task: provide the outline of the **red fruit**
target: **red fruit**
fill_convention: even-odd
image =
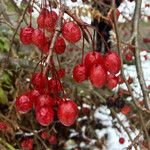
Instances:
[[[38,109],[40,107],[44,107],[45,106],[50,107],[54,106],[55,103],[53,99],[48,95],[45,94],[43,95],[38,96],[34,102],[35,108]]]
[[[40,72],[33,74],[32,79],[31,81],[33,86],[34,86],[34,88],[40,91],[44,89],[48,83],[47,77],[41,72]]]
[[[45,107],[47,106],[43,107],[39,107],[37,110],[36,108],[36,118],[37,122],[43,126],[47,126],[53,122],[54,118],[54,112],[52,108],[50,107]]]
[[[61,78],[65,76],[65,69],[63,68],[59,68],[59,70],[57,72],[59,78]]]
[[[45,29],[45,21],[46,15],[50,12],[45,8],[43,8],[40,13],[37,19],[37,21],[38,27],[43,29],[44,27]]]
[[[53,11],[49,12],[46,16],[45,21],[45,26],[46,30],[50,32],[54,31],[54,29],[56,25],[58,17],[58,16],[55,11]]]
[[[49,143],[53,145],[56,145],[57,143],[57,139],[56,135],[50,135],[48,139]]]
[[[48,134],[47,132],[43,131],[41,134],[41,138],[43,139],[47,139],[49,135]]]
[[[61,103],[60,104],[58,107],[57,113],[59,121],[64,125],[67,126],[69,126],[73,125],[78,115],[78,109],[77,105],[74,101],[68,100],[70,101],[65,101]]]
[[[95,65],[91,68],[90,73],[90,80],[92,84],[96,87],[102,88],[101,87],[106,83],[107,75],[107,74],[104,68],[100,65]]]
[[[82,113],[86,115],[88,115],[90,112],[90,108],[88,107],[82,107]]]
[[[8,126],[5,122],[1,121],[0,122],[0,131],[7,131],[8,130]]]
[[[150,43],[150,38],[143,38],[143,42],[146,43]]]
[[[105,55],[104,60],[105,69],[111,73],[111,74],[115,74],[119,72],[121,68],[121,61],[118,54],[115,52],[109,52],[109,53]]]
[[[133,78],[129,76],[127,81],[129,84],[133,83]]]
[[[98,52],[94,51],[90,51],[86,54],[85,59],[85,64],[88,69],[89,72],[90,70],[90,69],[93,65],[98,64],[104,65],[103,64],[103,56]]]
[[[44,46],[42,46],[44,47],[40,49],[44,54],[48,54],[49,50],[49,46],[51,46],[49,44],[51,43],[47,42],[46,42]]]
[[[119,142],[120,144],[124,144],[125,140],[122,136],[120,139],[119,137]]]
[[[28,139],[23,140],[21,143],[22,150],[32,150],[33,148],[33,139],[32,138],[28,138]]]
[[[118,75],[118,81],[120,84],[124,83],[124,80],[122,76],[120,75]]]
[[[114,75],[110,74],[108,75],[107,76],[107,85],[109,89],[112,89],[116,87],[118,83],[118,78]]]
[[[81,38],[81,31],[79,26],[75,23],[71,21],[69,22],[64,23],[64,24],[62,28],[62,34],[65,39],[69,42],[75,43],[79,41]]]
[[[21,27],[20,35],[20,39],[23,44],[27,45],[32,43],[32,38],[33,30],[35,30],[31,27],[23,27],[22,29]]]
[[[43,30],[38,29],[34,29],[32,36],[32,40],[33,44],[37,46],[39,49],[43,49],[44,47],[47,43],[47,39],[45,35],[42,31]]]
[[[16,99],[16,109],[18,112],[23,114],[29,112],[32,108],[33,104],[33,100],[31,98],[29,93],[26,93],[22,95]]]
[[[129,53],[126,53],[125,57],[126,61],[132,61],[133,55],[131,52],[127,52]]]
[[[54,49],[55,53],[60,54],[64,53],[66,46],[66,44],[63,38],[62,37],[58,37],[56,42],[55,45]]]
[[[86,80],[87,76],[87,70],[85,66],[86,65],[80,64],[79,64],[75,66],[73,70],[73,77],[75,81],[79,83],[85,80]]]
[[[50,92],[54,93],[53,92],[55,93],[60,92],[62,88],[61,85],[60,81],[58,80],[56,80],[52,78],[52,80],[51,78],[48,82]]]
[[[125,115],[126,115],[131,111],[131,107],[127,105],[125,105],[121,110],[121,112]]]

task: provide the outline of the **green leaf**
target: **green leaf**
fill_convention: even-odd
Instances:
[[[8,99],[6,94],[2,88],[0,88],[0,103],[5,104],[9,103],[8,102]]]
[[[5,73],[2,75],[1,82],[2,83],[4,83],[8,85],[11,85],[11,79],[9,74]]]

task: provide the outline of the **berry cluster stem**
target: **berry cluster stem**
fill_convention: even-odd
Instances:
[[[46,65],[44,72],[45,75],[47,68],[50,64],[50,61],[54,47],[55,43],[57,39],[60,34],[61,30],[62,21],[64,13],[64,8],[63,5],[60,11],[60,14],[58,19],[56,27],[53,38],[52,37],[52,41],[50,45],[49,52],[48,56],[45,62],[46,64]]]

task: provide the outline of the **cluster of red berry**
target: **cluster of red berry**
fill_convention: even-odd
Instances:
[[[94,86],[100,88],[107,84],[108,88],[112,89],[117,86],[117,85],[119,81],[118,76],[115,75],[120,71],[121,66],[121,62],[120,58],[117,53],[113,51],[109,51],[108,53],[103,56],[98,52],[94,51],[89,51],[86,55],[83,64],[79,64],[74,67],[73,72],[73,77],[75,81],[79,83],[88,79],[89,79]]]
[[[78,109],[76,103],[73,101],[72,100],[59,97],[59,95],[62,90],[61,83],[60,81],[53,78],[52,77],[49,81],[47,78],[44,74],[40,72],[41,73],[35,73],[32,78],[31,82],[34,88],[34,89],[30,91],[23,94],[16,99],[16,109],[18,112],[23,114],[29,112],[33,107],[35,110],[36,119],[41,125],[46,126],[54,122],[54,116],[56,109],[57,111],[57,115],[59,120],[63,125],[68,126],[72,125],[76,119],[78,114]]]
[[[53,34],[58,20],[58,16],[56,12],[54,11],[49,11],[48,9],[44,8],[43,8],[40,13],[37,19],[37,22],[38,28],[35,29],[30,25],[26,27],[21,28],[20,35],[20,39],[22,43],[27,45],[29,44],[33,44],[39,48],[43,53],[47,54],[49,51],[49,47],[51,43],[51,39],[53,38]],[[54,51],[56,54],[60,54],[64,53],[66,46],[66,44],[64,38],[69,42],[75,43],[75,42],[79,41],[81,37],[81,33],[80,29],[78,25],[71,21],[67,22],[63,22],[65,23],[62,25],[61,33],[62,31],[62,36],[59,36],[55,42]],[[51,34],[50,38],[49,35],[46,35],[46,32],[50,32]]]
[[[46,75],[46,73],[38,72],[34,74],[31,81],[33,90],[25,93],[16,99],[16,110],[21,113],[25,113],[29,112],[33,107],[35,111],[36,119],[41,125],[46,126],[50,124],[54,121],[55,112],[57,111],[57,116],[59,120],[62,124],[66,126],[70,126],[74,123],[76,119],[78,114],[78,110],[77,106],[75,102],[69,99],[67,99],[64,93],[61,81],[59,80],[65,75],[65,71],[62,67],[57,71],[53,60],[52,58],[50,61],[50,66],[51,76],[50,80]],[[58,14],[54,11],[49,11],[46,7],[42,8],[38,17],[37,22],[38,28],[34,29],[31,25],[21,28],[20,35],[20,39],[22,43],[27,45],[29,44],[33,44],[39,48],[43,54],[48,54],[50,45],[55,31],[56,24],[58,20]],[[62,36],[59,36],[56,40],[53,51],[57,54],[61,54],[64,53],[66,46],[65,39],[69,42],[75,43],[81,39],[81,32],[79,26],[75,23],[71,21],[68,22],[64,22],[61,29]],[[51,35],[46,35],[47,31],[51,33]]]

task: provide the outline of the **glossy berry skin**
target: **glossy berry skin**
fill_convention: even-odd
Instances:
[[[66,48],[66,44],[63,38],[62,37],[58,37],[55,44],[54,51],[55,53],[60,54],[64,53],[64,52]]]
[[[41,134],[41,138],[45,140],[46,139],[47,139],[49,135],[48,136],[48,132],[43,131]]]
[[[7,131],[8,130],[8,126],[5,122],[1,121],[0,122],[0,131]]]
[[[126,115],[131,111],[131,107],[127,105],[125,105],[121,110],[121,114],[122,112],[125,116]]]
[[[37,19],[37,21],[38,27],[42,29],[45,28],[45,21],[46,15],[50,12],[45,8],[43,8],[40,13]]]
[[[125,106],[125,102],[123,98],[119,97],[115,100],[115,106],[118,108],[123,108]]]
[[[48,139],[49,143],[53,145],[56,145],[57,143],[57,139],[56,135],[50,135]]]
[[[46,43],[47,45],[47,40],[45,35],[43,31],[39,29],[34,29],[32,36],[32,40],[33,44],[37,46],[39,49],[43,49],[45,45]]]
[[[92,66],[96,64],[101,64],[102,66],[103,62],[103,56],[99,53],[95,51],[90,51],[86,54],[85,58],[85,62],[84,60],[86,66],[88,70],[88,72],[89,72]]]
[[[95,87],[100,88],[103,86],[104,86],[105,82],[106,84],[107,74],[104,68],[100,65],[95,65],[91,68],[90,73],[90,77],[89,77],[91,82]]]
[[[61,103],[60,104],[58,107],[57,111],[57,115],[60,122],[65,126],[69,126],[73,125],[78,115],[78,109],[77,105],[74,101],[68,100],[70,101],[64,101]]]
[[[112,89],[116,87],[118,83],[118,79],[115,75],[109,74],[107,74],[107,85],[109,89]]]
[[[27,45],[32,43],[32,38],[33,30],[35,30],[31,27],[23,27],[22,29],[21,27],[20,34],[20,39],[23,44]]]
[[[45,27],[48,32],[50,32],[54,31],[54,29],[56,25],[58,18],[58,16],[55,11],[53,11],[49,12],[46,16],[45,21]]]
[[[133,55],[131,52],[128,52],[125,56],[126,61],[132,61]]]
[[[79,64],[75,66],[73,70],[73,76],[74,80],[78,83],[82,83],[81,82],[86,80],[87,76],[87,70],[84,64]]]
[[[32,138],[29,138],[25,139],[21,142],[21,146],[22,150],[33,150],[33,139]]]
[[[63,68],[59,68],[59,70],[57,72],[59,78],[63,78],[65,75],[65,69]]]
[[[33,101],[30,96],[29,93],[26,93],[24,94],[19,97],[17,97],[16,102],[16,108],[17,112],[22,113],[23,114],[28,112],[32,109],[33,103]]]
[[[52,80],[51,78],[48,82],[50,92],[55,93],[57,93],[61,91],[62,90],[61,83],[58,81],[60,80],[56,80],[52,78]]]
[[[46,106],[50,107],[54,106],[55,102],[54,101],[49,95],[45,94],[38,96],[34,102],[34,105],[37,110],[39,107],[43,107]]]
[[[36,108],[36,119],[39,124],[43,126],[47,126],[53,122],[54,118],[54,112],[52,108],[50,107],[45,107],[47,106],[43,107],[39,107],[37,110]]]
[[[75,23],[71,21],[69,22],[64,23],[63,27],[62,28],[62,34],[65,39],[69,42],[74,43],[78,42],[81,38],[81,31],[79,26]]]
[[[44,89],[48,83],[47,77],[42,73],[40,72],[33,74],[31,82],[35,89],[36,89],[40,91]]]
[[[121,67],[121,61],[118,54],[115,52],[109,52],[109,53],[105,55],[104,59],[104,63],[105,69],[111,73],[112,74],[116,74],[120,71]]]
[[[119,137],[119,142],[120,144],[124,144],[125,140],[122,136],[120,139]]]

